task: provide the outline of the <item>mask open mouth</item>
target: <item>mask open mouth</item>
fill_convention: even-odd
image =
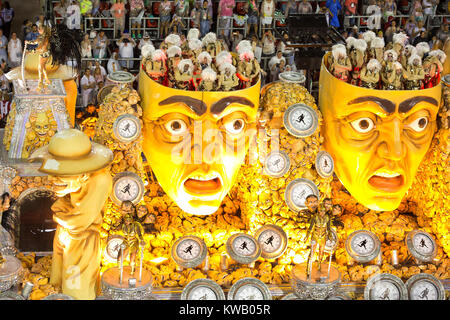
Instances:
[[[184,182],[184,186],[187,192],[191,194],[200,195],[198,196],[204,195],[215,194],[221,191],[223,184],[220,175],[216,173],[204,175],[197,174],[190,177]]]
[[[377,172],[370,177],[368,181],[371,186],[377,189],[388,192],[396,192],[403,187],[404,183],[404,176],[398,173]]]

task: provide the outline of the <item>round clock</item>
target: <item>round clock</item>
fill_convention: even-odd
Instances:
[[[405,284],[408,290],[409,300],[445,300],[445,289],[442,283],[434,276],[430,274],[422,273],[421,274],[417,274],[408,279]]]
[[[113,125],[113,130],[115,138],[122,142],[127,143],[134,141],[139,137],[141,131],[141,127],[140,120],[136,116],[129,114],[123,114],[116,119]]]
[[[237,281],[230,289],[228,293],[228,300],[271,300],[272,296],[267,286],[260,280],[255,278],[251,278],[247,277],[248,278],[243,278]]]
[[[288,238],[285,231],[280,227],[276,225],[265,225],[258,229],[255,234],[255,238],[258,242],[261,248],[261,256],[266,259],[275,259],[283,255],[287,247],[288,242]]]
[[[326,178],[330,177],[333,174],[334,170],[334,163],[333,159],[329,153],[325,151],[320,151],[317,155],[316,157],[315,166],[317,172],[321,177]]]
[[[259,258],[261,254],[261,248],[259,244],[254,237],[243,233],[236,233],[229,237],[226,244],[226,248],[227,252],[232,259],[239,263],[244,264],[249,264]]]
[[[384,273],[371,276],[368,280],[364,292],[364,300],[408,300],[408,294],[406,286],[400,278],[391,274]]]
[[[349,235],[346,241],[345,246],[348,253],[354,260],[361,263],[365,263],[370,261],[377,257],[381,249],[381,244],[377,236],[373,233],[367,230],[357,230]]]
[[[120,206],[123,201],[130,201],[134,204],[138,203],[142,200],[144,193],[145,189],[144,184],[139,176],[135,173],[126,171],[126,172],[119,173],[114,176],[113,191],[111,194],[111,198],[116,205]]]
[[[299,103],[291,106],[285,111],[284,116],[284,124],[288,132],[292,135],[296,137],[301,138],[308,137],[314,133],[318,126],[318,116],[315,110],[309,106]]]
[[[293,71],[287,71],[279,74],[279,79],[284,82],[290,83],[294,83],[303,84],[306,80],[306,78],[302,73]]]
[[[107,79],[112,82],[124,84],[133,82],[135,79],[135,78],[131,73],[124,71],[118,71],[108,74]]]
[[[290,168],[290,160],[288,155],[284,151],[281,150],[277,151],[272,151],[266,158],[264,162],[264,173],[272,177],[278,178],[283,176]]]
[[[431,262],[437,254],[437,246],[433,236],[426,232],[421,230],[414,230],[409,232],[405,240],[407,247],[409,251],[414,257],[420,261],[427,262]]]
[[[120,251],[120,246],[124,241],[124,240],[123,236],[119,235],[113,235],[108,237],[107,244],[105,250],[106,257],[110,260],[115,261],[118,259]]]
[[[183,290],[181,294],[181,300],[226,300],[225,295],[221,287],[217,283],[210,279],[195,279],[187,284]]]
[[[305,203],[306,197],[312,194],[316,195],[319,200],[319,191],[316,185],[310,180],[302,178],[298,178],[290,182],[287,187],[285,191],[285,201],[289,208],[293,211],[297,212],[301,210],[306,208]]]
[[[199,265],[203,262],[206,257],[207,253],[207,246],[203,240],[195,236],[183,236],[176,241],[173,245],[171,249],[171,255],[173,259],[176,263],[182,267],[187,268],[193,268]]]

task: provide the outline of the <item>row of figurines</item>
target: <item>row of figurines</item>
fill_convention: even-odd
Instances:
[[[394,33],[393,40],[385,46],[384,38],[376,37],[374,32],[368,31],[362,34],[361,39],[350,37],[346,38],[346,44],[337,44],[332,47],[332,53],[328,57],[327,65],[330,72],[339,79],[354,85],[372,89],[395,90],[416,90],[430,88],[440,83],[443,66],[447,55],[440,49],[431,50],[427,42],[421,42],[414,46],[408,43],[408,36],[403,33]]]
[[[183,44],[178,35],[174,34],[167,36],[158,49],[149,44],[143,46],[142,51],[143,60],[142,65],[149,77],[163,85],[177,89],[197,91],[228,91],[250,87],[258,81],[261,68],[255,56],[251,42],[243,39],[236,47],[237,56],[232,54],[224,47],[223,42],[217,39],[215,33],[207,33],[201,41],[194,29],[190,29],[187,39]]]

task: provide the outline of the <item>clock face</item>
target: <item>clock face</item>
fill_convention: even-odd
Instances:
[[[420,280],[418,281],[417,281],[411,286],[409,290],[410,300],[438,300],[439,294],[439,292],[435,285],[431,282],[426,280]]]
[[[279,233],[274,230],[270,229],[266,230],[267,231],[262,232],[260,236],[258,237],[258,241],[263,251],[268,253],[272,253],[278,250],[279,250],[282,245],[282,241],[283,241]]]
[[[305,203],[307,196],[314,194],[319,198],[319,192],[315,184],[311,181],[307,179],[296,179],[291,181],[287,187],[285,193],[285,199],[288,206],[294,211],[298,211],[302,209],[306,208]]]
[[[189,260],[197,258],[200,254],[201,252],[201,248],[199,244],[199,243],[191,239],[187,239],[182,241],[178,244],[176,249],[178,257],[179,257],[185,260]]]
[[[114,187],[114,191],[117,197],[121,202],[126,201],[134,201],[138,196],[140,192],[140,187],[136,180],[130,177],[129,178],[125,177],[123,178],[118,180],[115,185]]]
[[[330,154],[325,151],[322,151],[318,153],[316,160],[316,169],[319,175],[325,178],[326,178],[332,175],[334,170],[334,163],[333,159]]]
[[[129,114],[125,114],[118,117],[115,121],[113,127],[114,136],[119,140],[126,143],[136,140],[139,136],[141,129],[140,121],[136,116]]]
[[[209,287],[200,285],[195,288],[193,288],[187,296],[188,300],[218,300],[218,298],[215,292],[215,291],[210,288]]]
[[[251,256],[255,254],[257,250],[256,244],[254,240],[251,237],[242,235],[244,236],[239,236],[235,238],[232,244],[233,249],[236,254],[243,256]]]
[[[106,252],[107,254],[110,259],[115,260],[118,258],[120,250],[120,246],[123,242],[124,241],[122,236],[111,236],[107,243],[106,250]]]
[[[434,242],[427,234],[423,233],[417,233],[417,234],[413,236],[413,245],[416,251],[423,255],[430,255],[434,252],[435,248]]]
[[[375,243],[373,239],[369,235],[364,233],[361,233],[355,236],[354,236],[351,242],[352,248],[354,252],[362,256],[368,255],[369,254],[373,251],[375,247]]]
[[[371,300],[400,300],[400,292],[398,288],[395,284],[390,281],[386,280],[382,280],[375,283],[374,284],[371,293]]]
[[[284,118],[284,124],[286,128],[289,133],[296,137],[305,137],[309,136],[314,133],[318,125],[318,117],[316,111],[310,107],[306,105],[302,104],[296,104],[291,106],[285,111]]]
[[[238,288],[235,294],[235,300],[264,300],[264,296],[261,290],[256,286],[252,284],[245,284]]]
[[[288,171],[290,167],[290,163],[289,156],[283,151],[272,151],[267,157],[265,161],[264,167],[265,173],[273,177],[280,177],[282,176]]]

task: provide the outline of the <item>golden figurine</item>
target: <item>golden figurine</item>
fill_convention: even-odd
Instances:
[[[225,91],[230,91],[237,87],[239,84],[239,80],[237,76],[236,75],[236,68],[230,63],[225,63],[221,64],[219,68],[220,70],[220,74],[218,82],[218,86],[220,90]]]
[[[360,77],[361,79],[361,86],[366,88],[375,89],[376,89],[378,84],[380,80],[380,75],[381,65],[378,61],[377,59],[372,59],[367,63],[368,64],[363,66]]]
[[[372,58],[377,59],[381,64],[383,61],[384,51],[385,43],[383,38],[382,38],[376,37],[378,38],[373,39],[370,44],[369,56]]]
[[[311,235],[311,248],[310,253],[308,257],[307,264],[307,276],[309,277],[311,273],[313,258],[316,251],[318,248],[318,255],[317,259],[318,265],[318,270],[320,273],[326,241],[330,238],[331,232],[331,218],[328,213],[325,204],[320,204],[318,207],[317,212],[313,214],[312,219],[311,217],[309,228],[305,237],[304,241],[308,240]]]
[[[240,61],[239,61],[237,69],[237,74],[238,78],[242,81],[242,88],[248,88],[254,83],[256,79],[260,74],[260,66],[257,60],[255,59],[254,54],[251,50],[245,50],[239,54]]]
[[[334,76],[343,81],[348,81],[349,73],[352,69],[351,61],[347,55],[346,48],[343,44],[337,44],[332,47],[332,54],[329,56],[330,60],[330,70]]]
[[[417,90],[421,89],[422,85],[422,81],[424,80],[425,76],[424,70],[422,66],[422,62],[420,56],[416,55],[411,55],[408,61],[408,66],[404,70],[404,78],[406,79],[405,84],[406,89],[411,90]]]
[[[202,71],[201,76],[201,80],[199,84],[198,89],[200,91],[217,91],[218,87],[216,82],[217,78],[217,74],[216,73],[211,67],[207,67]]]
[[[119,262],[121,258],[126,259],[129,254],[130,257],[131,275],[134,275],[135,270],[135,266],[136,254],[138,251],[140,246],[145,246],[145,243],[143,239],[144,230],[141,224],[135,220],[136,209],[131,201],[123,201],[121,208],[123,214],[123,218],[122,231],[124,235],[123,250],[119,252],[118,260]]]

